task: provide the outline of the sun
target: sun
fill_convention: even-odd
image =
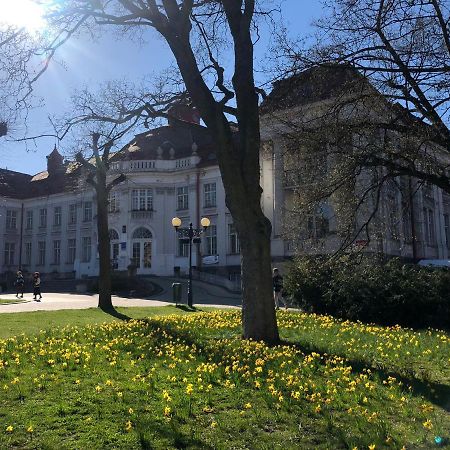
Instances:
[[[44,16],[45,11],[41,1],[36,0],[3,0],[2,3],[0,15],[0,29],[5,26],[17,28],[22,28],[31,33],[37,32],[46,26],[46,22]]]

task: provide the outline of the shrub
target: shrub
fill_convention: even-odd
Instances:
[[[419,328],[423,327],[450,328],[450,270],[431,269],[410,265],[404,265],[397,258],[384,263],[350,255],[346,255],[336,259],[312,258],[298,258],[292,265],[285,281],[286,288],[293,297],[293,301],[306,311],[332,315],[343,319],[358,320],[386,325],[400,325]]]

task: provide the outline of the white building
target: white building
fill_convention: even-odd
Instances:
[[[240,271],[239,243],[233,225],[232,217],[225,206],[223,187],[212,141],[206,129],[196,123],[174,121],[170,124],[136,136],[134,140],[111,157],[110,172],[111,179],[121,173],[126,174],[126,181],[116,187],[110,194],[109,217],[112,263],[117,270],[126,270],[130,264],[136,265],[138,274],[172,275],[177,270],[186,271],[188,266],[188,245],[182,242],[171,225],[171,219],[176,216],[181,217],[184,227],[191,223],[199,228],[201,217],[209,217],[211,225],[202,237],[202,242],[193,253],[193,266],[202,264],[232,277]],[[3,250],[0,266],[0,272],[14,271],[21,266],[24,270],[45,273],[69,274],[75,272],[77,277],[98,274],[98,266],[95,193],[86,183],[84,170],[75,163],[64,163],[56,147],[47,158],[47,170],[33,176],[0,169],[0,246]]]
[[[109,203],[109,218],[112,264],[116,270],[126,270],[130,264],[136,265],[138,274],[172,275],[177,270],[185,272],[188,266],[188,246],[180,240],[171,225],[171,219],[176,216],[181,218],[184,226],[200,227],[200,218],[207,216],[212,222],[194,254],[193,264],[233,279],[240,274],[239,241],[233,226],[233,220],[225,205],[225,197],[212,138],[194,115],[183,112],[184,120],[173,120],[169,124],[141,134],[111,157],[110,178],[124,172],[126,180],[111,192]],[[0,272],[16,271],[21,266],[24,270],[81,277],[98,274],[95,192],[85,183],[86,175],[77,163],[65,163],[55,147],[47,158],[47,170],[32,176],[0,168]],[[291,192],[286,176],[287,167],[283,159],[284,141],[281,128],[272,115],[262,115],[262,137],[265,142],[261,152],[261,184],[263,188],[262,207],[273,226],[272,253],[274,260],[281,260],[292,255],[292,248],[283,231],[284,206]],[[417,258],[449,258],[449,230],[450,198],[439,189],[431,187],[419,190],[415,200],[416,207],[415,250]],[[331,212],[319,234],[317,222],[311,221],[312,235],[304,241],[305,253],[311,245],[325,253],[335,250],[339,244],[335,219]],[[411,258],[413,253],[410,237],[401,231],[395,236],[386,228],[381,242],[374,240],[369,250]],[[294,104],[280,102],[277,114],[292,114],[295,102],[312,104],[325,100],[310,95],[307,99],[294,95]],[[386,193],[382,203],[385,211],[397,204],[401,207],[399,193]]]

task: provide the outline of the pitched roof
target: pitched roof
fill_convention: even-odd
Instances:
[[[201,159],[198,167],[217,165],[217,159],[212,136],[206,127],[193,123],[176,120],[170,125],[160,127],[135,136],[133,140],[117,152],[111,154],[111,161],[135,160],[178,159],[193,155],[193,146],[195,142],[195,152]],[[82,174],[81,166],[75,162],[69,162],[62,166],[62,171],[49,174],[47,170],[31,175],[0,169],[0,196],[20,199],[24,199],[52,195],[65,192],[74,192],[78,188]],[[59,157],[59,153],[55,150],[48,156],[55,155]]]
[[[212,161],[211,156],[214,152],[214,145],[212,136],[207,128],[197,124],[181,121],[177,121],[171,125],[162,126],[148,131],[135,136],[135,138],[112,156],[111,161],[126,160],[138,160],[177,159],[191,156],[193,152],[192,146],[195,144],[197,153],[202,159],[203,163],[205,159]]]
[[[322,66],[311,68],[290,77],[276,81],[273,85],[273,89],[263,102],[260,108],[261,113],[264,114],[296,106],[304,105],[328,99],[343,94],[361,90],[370,86],[369,82],[355,69],[347,65],[336,65],[329,66]]]
[[[40,172],[34,176],[4,169],[0,169],[0,196],[18,199],[26,199],[36,197],[46,196],[66,192],[74,192],[77,188],[79,180],[81,174],[79,170],[71,172],[67,171],[54,175],[50,176],[47,171]]]
[[[0,195],[6,197],[21,199],[26,195],[27,187],[32,177],[31,175],[21,173],[5,169],[0,169]]]

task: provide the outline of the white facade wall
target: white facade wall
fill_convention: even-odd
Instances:
[[[113,257],[113,244],[118,257],[113,261],[117,270],[126,270],[133,261],[133,245],[140,245],[140,265],[137,269],[138,274],[172,275],[176,266],[184,273],[188,271],[188,256],[180,255],[177,235],[171,224],[172,217],[181,217],[183,227],[188,227],[190,222],[199,229],[201,217],[208,217],[216,228],[215,258],[218,262],[209,267],[221,268],[240,265],[240,254],[231,254],[228,236],[228,226],[233,223],[229,212],[225,205],[225,194],[218,166],[196,167],[201,158],[195,157],[191,160],[178,160],[145,162],[121,161],[122,167],[115,165],[111,171],[110,179],[116,177],[118,172],[125,171],[127,180],[113,189],[118,208],[109,213],[109,228],[117,233],[119,239],[111,241],[111,257]],[[22,200],[2,198],[0,205],[0,272],[15,271],[21,266],[25,271],[67,275],[74,272],[78,277],[98,275],[99,265],[97,247],[95,193],[87,187],[76,192]],[[134,211],[132,205],[133,190],[152,189],[153,210]],[[206,255],[206,238],[204,234],[199,251],[196,243],[193,247],[193,266],[199,266],[202,262],[201,256]],[[204,184],[216,185],[216,202],[212,205],[205,205]],[[177,198],[177,188],[188,188],[188,209],[178,209]],[[6,230],[6,210],[15,210],[17,215],[17,227],[13,230]],[[15,244],[14,262],[10,264],[5,259],[5,242]],[[87,260],[83,259],[83,238],[91,238],[91,257]],[[83,221],[84,202],[92,202],[92,221]],[[69,258],[69,240],[76,239],[76,258],[72,263]],[[150,232],[150,238],[134,239],[133,234],[142,227]],[[71,204],[76,204],[77,220],[75,224],[69,224],[69,212]],[[47,209],[47,222],[45,227],[39,226],[40,209]],[[61,225],[54,225],[54,207],[61,207]],[[143,263],[144,245],[151,250],[150,264]],[[60,241],[60,251],[59,262],[55,261],[54,241]],[[39,246],[45,241],[45,261],[40,260]],[[27,226],[27,215],[30,210],[33,215],[32,227]],[[21,211],[23,203],[23,226],[20,232]],[[21,258],[18,251],[22,239]],[[31,261],[28,255],[31,244]]]
[[[172,275],[177,266],[182,273],[188,271],[188,256],[181,254],[177,235],[171,224],[172,217],[178,216],[186,228],[190,222],[198,229],[201,217],[208,217],[216,228],[214,256],[216,262],[209,267],[225,274],[239,272],[240,254],[230,250],[229,226],[233,223],[231,215],[225,205],[225,192],[217,165],[201,167],[199,157],[195,155],[189,158],[168,160],[142,161],[122,161],[111,166],[110,180],[123,172],[127,180],[114,188],[118,207],[109,213],[109,227],[118,238],[111,242],[111,255],[118,270],[127,270],[135,255],[132,250],[137,246],[141,255],[137,274]],[[0,197],[0,272],[14,272],[20,267],[29,272],[38,271],[42,273],[74,274],[78,277],[98,275],[99,266],[97,250],[96,209],[94,191],[86,185],[77,191],[23,200]],[[265,142],[261,154],[261,185],[263,189],[262,202],[263,211],[272,223],[272,257],[276,260],[291,256],[294,250],[284,236],[284,208],[289,191],[284,181],[284,144],[279,132],[274,127],[264,127],[261,133]],[[449,258],[449,230],[444,221],[450,214],[450,197],[434,186],[425,196],[421,188],[414,199],[417,258]],[[408,258],[412,257],[412,246],[400,232],[399,239],[391,239],[387,229],[381,231],[382,238],[371,242],[368,250]],[[331,253],[339,247],[339,237],[336,232],[336,224],[330,220],[331,235],[313,242],[303,241],[302,250],[306,253]],[[152,210],[133,210],[133,190],[152,189],[153,206]],[[193,246],[193,266],[200,266],[207,251],[207,238],[203,234],[201,248]],[[178,209],[177,188],[188,188],[188,209]],[[205,184],[215,185],[216,203],[209,206],[205,204]],[[433,240],[426,237],[425,210],[431,211],[433,232]],[[8,211],[16,211],[16,226],[12,230],[7,228]],[[140,227],[148,230],[147,237],[136,239],[132,236]],[[91,201],[92,217],[84,221],[84,206]],[[76,223],[69,223],[70,205],[76,205]],[[40,226],[40,212],[45,208],[47,212],[47,226]],[[84,239],[90,239],[90,257],[86,259],[83,245]],[[77,243],[73,262],[69,254],[69,241]],[[55,224],[55,208],[61,208],[61,224]],[[55,241],[59,241],[59,261],[55,260]],[[45,244],[45,260],[41,261],[39,247]],[[28,212],[33,214],[33,225],[28,227]],[[386,209],[386,196],[381,203]],[[11,257],[11,243],[14,247],[14,253]]]

